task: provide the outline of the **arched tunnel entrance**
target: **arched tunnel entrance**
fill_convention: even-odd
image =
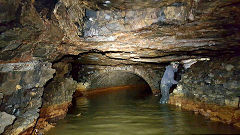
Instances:
[[[148,79],[151,76],[157,74],[151,74],[145,70],[136,70],[139,69],[147,69],[134,66],[136,68],[124,66],[120,67],[108,66],[84,65],[76,66],[81,68],[72,72],[76,75],[74,79],[78,81],[78,84],[82,84],[87,91],[99,91],[89,96],[84,96],[74,99],[74,103],[64,120],[59,122],[54,129],[50,130],[46,135],[59,134],[57,135],[74,134],[78,134],[80,133],[84,135],[101,133],[102,134],[114,135],[118,132],[120,135],[129,134],[145,135],[173,133],[173,134],[190,133],[199,133],[199,127],[206,129],[208,133],[213,131],[222,132],[226,125],[214,126],[214,123],[209,125],[202,117],[197,117],[190,112],[183,111],[176,107],[168,105],[163,105],[159,104],[159,97],[153,96],[138,96],[135,92],[143,93],[147,93],[151,92],[151,86]],[[139,89],[125,88],[118,91],[114,91],[114,87],[132,86],[130,85],[140,85]],[[191,127],[198,127],[197,130]],[[160,78],[162,74],[158,74]],[[149,73],[150,75],[148,75],[144,73]],[[161,73],[165,70],[161,71]]]
[[[76,63],[73,64],[73,69],[72,73],[73,79],[77,81],[79,85],[78,84],[78,88],[88,90],[100,88],[116,87],[120,86],[139,85],[144,85],[146,89],[147,88],[149,92],[154,93],[159,92],[159,83],[161,79],[164,69],[164,67],[157,66],[153,65],[116,65],[118,66],[110,65],[88,65]]]
[[[62,79],[63,77],[70,76],[77,82],[78,88],[82,88],[90,94],[86,96],[75,97],[72,103],[73,103],[65,119],[59,123],[54,129],[48,132],[48,134],[55,134],[62,135],[67,133],[70,134],[95,134],[100,133],[114,135],[117,131],[121,134],[127,134],[129,133],[143,135],[149,134],[168,133],[172,132],[177,134],[189,132],[194,133],[199,131],[191,128],[191,127],[196,126],[212,131],[212,128],[207,128],[206,121],[201,118],[197,119],[191,112],[187,113],[172,106],[159,104],[160,97],[153,95],[147,96],[146,94],[151,93],[153,89],[159,88],[159,84],[165,70],[165,66],[147,64],[143,65],[100,65],[80,64],[72,60],[70,64],[68,60],[64,65],[64,61],[55,64],[57,72],[54,79]],[[48,96],[47,99],[59,101],[60,98],[54,98],[52,95],[56,93],[61,97],[67,93],[65,87],[70,85],[61,85],[65,83],[55,80],[51,88],[45,90],[49,93],[54,87],[56,91],[51,91],[54,93],[46,94],[45,92],[45,97]],[[220,131],[225,125],[214,128],[215,131]],[[63,81],[69,84],[70,78]],[[134,85],[141,87],[125,87],[123,86],[136,86]],[[78,128],[68,128],[72,126],[77,127]],[[135,92],[139,92],[139,94],[144,96],[140,96]],[[180,78],[173,78],[178,81]],[[62,94],[58,91],[62,89]],[[179,131],[179,129],[183,129],[185,131]],[[174,132],[168,129],[174,129]],[[121,89],[113,89],[117,87]],[[138,132],[140,128],[142,132]],[[196,121],[196,124],[191,122]],[[47,107],[46,110],[50,110]]]
[[[129,90],[129,94],[130,93],[133,91],[134,91],[141,95],[147,95],[152,93],[151,87],[149,85],[144,78],[139,75],[136,74],[128,71],[116,70],[117,71],[100,72],[96,72],[88,76],[83,76],[81,75],[77,78],[81,78],[78,80],[80,85],[77,89],[77,91],[84,91],[84,93],[88,95],[93,94],[107,92],[125,90]],[[86,80],[81,80],[84,78]]]
[[[135,85],[146,85],[144,86],[148,87],[149,91],[151,91],[151,89],[147,82],[141,77],[140,76],[130,72],[124,71],[113,71],[109,72],[100,74],[93,78],[89,87],[91,89],[101,88],[114,87],[118,86]]]

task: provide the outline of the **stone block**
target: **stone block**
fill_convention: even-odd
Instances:
[[[77,82],[75,81],[71,78],[65,78],[60,80],[58,79],[54,80],[46,86],[45,91],[45,93],[43,97],[44,101],[43,102],[43,107],[51,106],[52,105],[56,105],[64,103],[67,103],[72,101],[72,96],[75,91],[77,86]]]
[[[225,68],[227,71],[231,71],[234,67],[233,65],[229,64],[228,63],[225,67]]]
[[[186,12],[186,7],[184,6],[169,6],[164,9],[164,13],[166,17],[166,19],[170,21],[175,21],[173,20],[184,22],[186,20],[187,10]]]

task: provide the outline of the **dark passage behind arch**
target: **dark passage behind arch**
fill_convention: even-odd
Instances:
[[[148,83],[141,77],[140,76],[130,72],[124,71],[113,71],[109,72],[101,73],[97,75],[90,80],[90,84],[89,89],[92,90],[90,89],[107,88],[111,87],[126,86],[137,86],[141,85],[143,89],[145,89],[146,92],[151,93],[151,89]]]

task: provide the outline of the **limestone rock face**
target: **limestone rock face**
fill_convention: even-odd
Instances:
[[[1,120],[0,127],[0,134],[4,132],[4,128],[9,125],[11,125],[16,117],[13,115],[8,114],[5,112],[0,112],[0,122]]]
[[[0,48],[1,52],[0,59],[1,63],[13,61],[27,61],[32,60],[37,57],[45,61],[53,61],[60,58],[64,55],[77,55],[86,52],[103,52],[106,54],[110,53],[111,58],[127,60],[129,62],[144,63],[148,62],[159,63],[186,59],[204,56],[217,56],[221,54],[229,53],[234,54],[239,50],[239,16],[240,12],[238,6],[240,0],[219,1],[215,0],[209,1],[175,0],[151,1],[133,1],[129,2],[119,1],[115,1],[107,4],[92,0],[91,1],[81,0],[61,0],[57,2],[36,1],[26,0],[23,4],[19,1],[9,1],[1,0],[1,6],[9,10],[4,11],[1,18],[5,18],[0,27]],[[7,23],[11,20],[15,20],[11,24]],[[16,8],[8,8],[10,5]]]
[[[42,104],[42,100],[43,88],[46,82],[53,77],[55,70],[51,68],[51,64],[47,62],[34,61],[30,62],[20,63],[16,63],[0,64],[0,74],[1,78],[0,82],[0,88],[1,98],[0,111],[4,111],[16,117],[15,121],[11,127],[7,128],[4,134],[16,134],[16,135],[33,126],[39,115],[39,109]]]
[[[186,72],[182,77],[182,78],[179,84],[179,88],[181,85],[181,91],[177,91],[178,94],[183,94],[184,96],[208,103],[214,103],[219,105],[237,107],[238,103],[238,97],[236,97],[240,95],[240,88],[238,84],[239,84],[240,77],[239,72],[240,68],[239,67],[240,62],[239,64],[240,59],[237,57],[232,58],[230,57],[226,57],[224,58],[214,59],[210,61],[200,62],[197,63],[192,65]]]
[[[127,32],[140,29],[151,25],[158,22],[168,22],[172,21],[172,23],[176,23],[176,21],[184,22],[185,21],[187,17],[186,10],[184,6],[168,6],[170,7],[158,8],[151,8],[131,10],[130,9],[126,10],[117,11],[103,10],[98,11],[90,10],[86,10],[86,14],[87,20],[85,21],[84,34],[85,37],[94,37],[92,38],[87,38],[87,40],[102,41],[113,41],[117,38],[116,37],[112,35],[118,32]]]
[[[186,7],[180,4],[181,5],[177,4],[173,4],[172,6],[169,6],[164,9],[164,13],[166,17],[166,20],[170,22],[170,21],[174,21],[172,22],[177,21],[184,22],[187,18],[187,12]],[[174,6],[175,5],[177,6]]]
[[[44,103],[43,107],[47,107],[48,106],[62,104],[66,102],[68,103],[72,101],[72,96],[76,89],[76,85],[77,85],[76,81],[75,81],[71,78],[65,78],[61,80],[57,80],[52,82],[45,88]]]
[[[1,81],[0,88],[1,92],[5,95],[9,95],[14,92],[21,89],[30,89],[36,87],[43,87],[48,80],[52,78],[55,71],[54,69],[51,69],[51,64],[46,62],[32,61],[30,62],[20,63],[16,63],[0,64],[0,71]]]
[[[17,9],[18,11],[20,0],[0,0],[0,10],[1,8],[0,17],[0,23],[3,23],[10,22],[16,19]]]
[[[239,127],[239,120],[240,118],[238,114],[239,112],[237,108],[239,100],[238,96],[240,96],[240,89],[239,85],[240,75],[240,57],[229,57],[225,56],[223,59],[223,57],[203,62],[198,62],[192,65],[191,68],[187,69],[183,75],[177,87],[173,92],[170,98],[170,103],[181,107],[185,109],[195,111],[193,112],[199,113],[207,117],[212,120],[234,125]]]
[[[52,123],[55,122],[60,119],[64,118],[67,112],[72,100],[72,96],[75,91],[77,86],[77,82],[73,80],[70,76],[71,69],[71,65],[70,63],[62,62],[58,62],[53,65],[53,67],[56,71],[55,77],[51,79],[47,84],[44,89],[44,91],[42,96],[40,99],[40,103],[41,101],[42,105],[40,109],[38,109],[38,113],[40,110],[40,114],[37,115],[38,120],[37,124],[36,122],[33,130],[33,127],[29,128],[32,129],[29,131],[32,131],[36,129],[41,131],[47,129],[46,127],[53,127]],[[27,135],[30,132],[26,132]]]
[[[72,40],[75,40],[79,38],[79,36],[82,36],[82,29],[84,13],[84,10],[82,2],[77,0],[70,1],[66,0],[60,0],[55,6],[53,13],[57,20],[59,24],[59,27],[65,32],[65,36],[64,38]]]
[[[56,75],[53,79],[45,88],[43,98],[43,105],[41,111],[41,113],[42,117],[40,118],[52,119],[52,118],[56,120],[62,118],[66,115],[69,105],[71,105],[72,97],[72,96],[75,91],[77,86],[77,82],[72,79],[69,74],[69,73],[71,70],[71,66],[69,63],[59,62],[60,63],[55,63],[53,67],[56,69]]]
[[[40,108],[42,104],[42,100],[41,97],[43,93],[43,88],[32,88],[34,89],[26,90],[20,90],[17,92],[16,92],[10,96],[6,96],[10,98],[7,100],[3,100],[4,103],[2,105],[3,109],[16,116],[16,120],[13,125],[4,132],[4,134],[8,134],[17,135],[31,127],[33,127],[36,121],[39,116],[39,108]]]
[[[47,59],[51,57],[47,56],[49,53],[53,53],[53,51],[56,51],[56,46],[53,45],[59,43],[59,41],[63,36],[61,29],[57,26],[55,22],[51,22],[44,17],[42,19],[40,13],[37,12],[34,6],[35,1],[27,0],[23,2],[19,0],[14,1],[10,1],[1,0],[1,2],[4,1],[5,4],[0,4],[2,6],[8,9],[0,13],[4,13],[10,10],[12,12],[16,10],[13,14],[14,14],[13,20],[9,22],[1,22],[0,29],[0,49],[1,53],[0,58],[1,63],[6,63],[2,61],[8,61],[12,63],[20,62],[33,61],[37,57],[44,58],[42,59]],[[7,12],[4,17],[6,18],[11,17],[11,14],[9,16]],[[56,34],[49,34],[51,33],[58,33]],[[6,5],[11,5],[10,7]],[[5,8],[0,8],[3,9]]]

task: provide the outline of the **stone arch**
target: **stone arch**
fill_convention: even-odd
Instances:
[[[99,73],[92,75],[89,81],[89,88],[91,88],[92,89],[101,87],[100,85],[104,88],[104,84],[106,84],[105,88],[106,87],[117,86],[129,85],[134,84],[144,84],[148,85],[150,89],[152,89],[151,85],[149,83],[145,78],[140,75],[130,71],[124,70],[110,70],[112,71],[107,71]],[[101,84],[99,85],[95,85],[97,84]]]
[[[159,70],[153,69],[152,67],[148,67],[133,65],[114,66],[108,66],[90,65],[84,65],[82,68],[82,73],[79,74],[82,75],[82,82],[80,79],[80,82],[87,83],[89,84],[85,87],[89,88],[89,86],[92,80],[98,76],[102,74],[104,74],[112,72],[127,72],[135,75],[141,78],[148,84],[154,94],[157,91],[159,91],[159,82],[162,76],[161,73],[163,73]]]

